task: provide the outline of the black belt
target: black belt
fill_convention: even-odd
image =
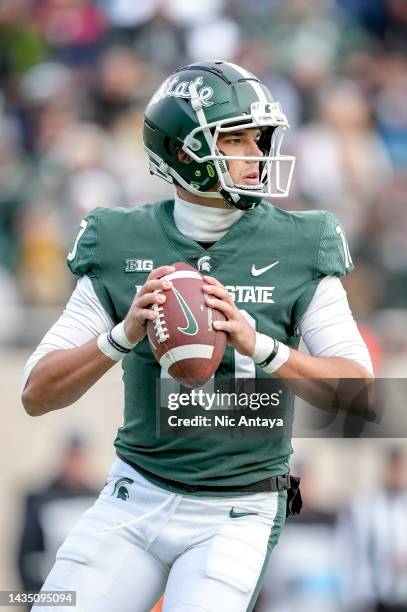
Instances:
[[[188,493],[201,492],[216,492],[221,494],[227,492],[253,492],[275,492],[291,488],[291,479],[290,474],[279,475],[270,477],[252,484],[244,485],[226,486],[196,485],[177,481],[161,477],[151,473],[143,468],[133,463],[119,453],[116,453],[120,458],[149,480],[158,483],[162,483],[164,488],[167,486],[177,488]]]
[[[174,486],[179,486],[189,492],[197,492],[201,491],[222,493],[223,492],[237,492],[235,493],[244,492],[275,492],[290,488],[290,475],[288,474],[270,477],[252,484],[237,486],[221,486],[199,485],[194,485],[183,483],[174,483]],[[166,481],[170,483],[175,481]]]

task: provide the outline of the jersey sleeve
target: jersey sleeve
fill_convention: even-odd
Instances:
[[[344,276],[353,270],[353,265],[346,239],[343,231],[335,216],[327,211],[313,211],[311,219],[317,229],[314,240],[312,263],[312,278],[306,281],[300,296],[295,303],[292,311],[294,328],[297,326],[309,305],[321,280],[326,277],[337,277]]]
[[[96,208],[82,221],[72,248],[67,257],[67,263],[69,268],[74,275],[81,277],[87,275],[90,279],[96,294],[106,311],[114,323],[120,322],[114,306],[113,301],[107,288],[103,280],[102,269],[105,263],[102,259],[103,249],[103,239],[100,228],[100,217],[106,209],[102,208]]]
[[[102,210],[97,208],[93,211],[85,218],[81,222],[79,229],[72,247],[67,257],[67,263],[72,273],[78,276],[87,275],[91,277],[96,274],[97,266],[98,233],[97,230],[99,211]]]
[[[353,264],[346,238],[342,229],[335,216],[326,211],[323,211],[323,221],[321,229],[317,260],[317,277],[320,278],[327,276],[345,276],[353,270]]]

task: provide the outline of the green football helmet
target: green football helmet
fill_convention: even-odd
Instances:
[[[227,204],[245,210],[259,203],[263,197],[284,197],[288,195],[295,161],[294,157],[279,154],[284,133],[289,126],[280,104],[274,100],[267,87],[255,76],[237,65],[222,61],[206,61],[189,65],[175,72],[157,89],[146,108],[144,122],[144,146],[149,158],[150,172],[170,182],[181,186],[194,195],[223,198]],[[228,156],[223,154],[217,145],[219,134],[260,127],[261,137],[258,145],[264,155],[258,157]],[[260,181],[258,185],[234,184],[228,170],[228,162],[234,159],[260,162]],[[179,159],[180,147],[190,158],[188,163]]]

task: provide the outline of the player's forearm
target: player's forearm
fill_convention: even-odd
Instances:
[[[99,350],[96,338],[78,348],[54,351],[41,358],[32,371],[22,395],[23,404],[27,413],[32,416],[39,416],[48,412],[68,406],[77,400],[106,372],[116,363]]]
[[[289,359],[276,371],[275,375],[282,378],[330,379],[351,378],[372,378],[370,372],[360,364],[353,360],[341,357],[315,357],[290,348]]]
[[[287,380],[290,388],[295,394],[314,406],[329,411],[333,409],[351,413],[363,418],[371,407],[372,393],[369,385],[372,380],[372,376],[368,369],[357,362],[350,359],[339,357],[315,357],[290,349],[289,359],[275,372],[274,376]]]
[[[266,373],[285,380],[290,388],[295,394],[311,404],[328,411],[333,410],[361,415],[365,415],[371,407],[372,387],[371,382],[372,376],[368,368],[358,361],[350,358],[325,356],[317,357],[306,354],[290,348],[286,345],[278,342],[267,336],[257,333],[253,359]]]

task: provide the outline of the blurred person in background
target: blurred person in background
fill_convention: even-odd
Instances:
[[[398,50],[405,53],[407,50],[407,6],[404,0],[376,0],[373,3],[368,0],[336,0],[336,3],[352,16],[359,24],[381,42],[386,49],[394,50]]]
[[[0,91],[0,287],[1,305],[0,328],[0,354],[14,345],[16,338],[16,330],[20,328],[23,314],[21,308],[21,299],[16,282],[16,273],[18,268],[19,254],[19,232],[28,204],[27,184],[31,181],[33,174],[28,160],[22,149],[21,135],[16,120],[5,113],[5,100]]]
[[[145,61],[129,47],[115,44],[109,47],[102,56],[97,68],[97,73],[90,102],[91,118],[106,131],[107,141],[105,150],[104,167],[117,179],[120,186],[122,204],[126,206],[134,206],[150,200],[159,200],[171,195],[170,188],[161,181],[151,183],[149,170],[145,163],[145,155],[139,135],[142,129],[144,108],[157,82],[163,79],[161,68],[155,64]],[[101,190],[98,203],[110,201]]]
[[[298,179],[301,191],[317,206],[340,212],[344,217],[344,224],[347,231],[352,237],[357,236],[366,216],[370,213],[374,196],[388,178],[391,171],[390,163],[384,146],[372,127],[370,107],[355,84],[349,81],[336,79],[333,83],[325,85],[319,92],[319,109],[314,121],[297,131],[295,146],[298,156]],[[312,155],[307,155],[307,151],[312,151]]]
[[[255,612],[339,612],[337,572],[335,559],[332,553],[332,542],[334,537],[336,516],[335,512],[326,508],[329,504],[329,500],[323,500],[323,507],[316,499],[319,494],[316,468],[294,460],[293,471],[301,477],[301,492],[303,503],[300,515],[292,521],[293,517],[288,517],[278,546],[273,554],[273,559],[267,570],[263,588],[256,603]]]
[[[62,449],[60,463],[52,480],[37,490],[29,492],[24,502],[23,519],[17,556],[18,564],[18,571],[23,589],[27,591],[40,591],[42,585],[52,566],[57,550],[74,524],[87,508],[91,506],[97,495],[96,491],[89,482],[89,452],[86,441],[78,435],[71,435],[65,442]]]
[[[366,37],[363,31],[331,2],[326,0],[292,0],[288,2],[259,0],[250,4],[239,2],[233,12],[234,2],[230,8],[246,34],[246,39],[260,45],[264,56],[271,58],[275,73],[282,76],[294,86],[301,100],[301,105],[299,118],[302,123],[311,121],[315,115],[314,109],[319,89],[325,85],[336,72],[340,72],[341,61],[352,51],[366,45]]]
[[[76,66],[91,65],[97,58],[104,44],[107,33],[108,25],[104,14],[96,2],[89,0],[37,0],[33,6],[33,13],[34,21],[55,58],[62,62],[66,62]]]
[[[406,612],[407,608],[407,453],[405,447],[398,446],[387,449],[383,456],[383,475],[381,485],[352,499],[340,515],[337,532],[340,597],[344,609],[348,612]]]
[[[64,272],[64,253],[66,249],[65,237],[73,232],[78,222],[88,211],[107,199],[112,207],[124,204],[122,188],[109,166],[107,156],[112,143],[110,135],[104,128],[84,119],[80,103],[87,99],[75,90],[76,77],[74,72],[58,62],[41,63],[28,71],[22,82],[22,91],[26,104],[29,130],[35,153],[36,173],[30,185],[29,205],[20,223],[18,275],[22,289],[21,293],[25,303],[29,305],[59,305],[63,296],[69,293],[71,285]]]
[[[26,214],[20,228],[19,262],[17,270],[17,277],[21,284],[20,294],[26,305],[35,306],[42,306],[59,305],[61,296],[69,294],[70,285],[67,281],[64,272],[64,261],[63,236],[61,228],[56,215],[50,213],[46,206],[47,202],[42,202],[42,206],[30,209]]]
[[[47,52],[46,45],[32,18],[32,3],[28,0],[3,0],[0,4],[0,83],[10,100],[15,103],[18,101],[19,80],[27,70],[39,62],[45,59]]]
[[[92,119],[106,129],[114,129],[116,123],[120,121],[123,115],[127,115],[133,109],[143,109],[156,83],[157,75],[159,79],[161,75],[155,64],[144,62],[131,48],[118,44],[110,46],[103,54],[98,64],[90,102],[92,110]]]
[[[407,185],[407,176],[399,172],[389,180],[383,183],[371,207],[371,213],[365,219],[360,231],[358,253],[362,266],[368,270],[372,280],[371,287],[367,289],[366,294],[375,293],[377,298],[370,309],[370,315],[382,308],[405,308],[407,301],[407,243],[406,239],[407,225],[407,209],[406,205]],[[377,292],[382,286],[382,291]]]
[[[375,58],[375,65],[370,77],[372,89],[371,95],[372,107],[376,119],[378,131],[387,149],[392,162],[396,170],[401,173],[407,165],[407,111],[405,101],[407,94],[407,54],[394,53],[382,53]]]

